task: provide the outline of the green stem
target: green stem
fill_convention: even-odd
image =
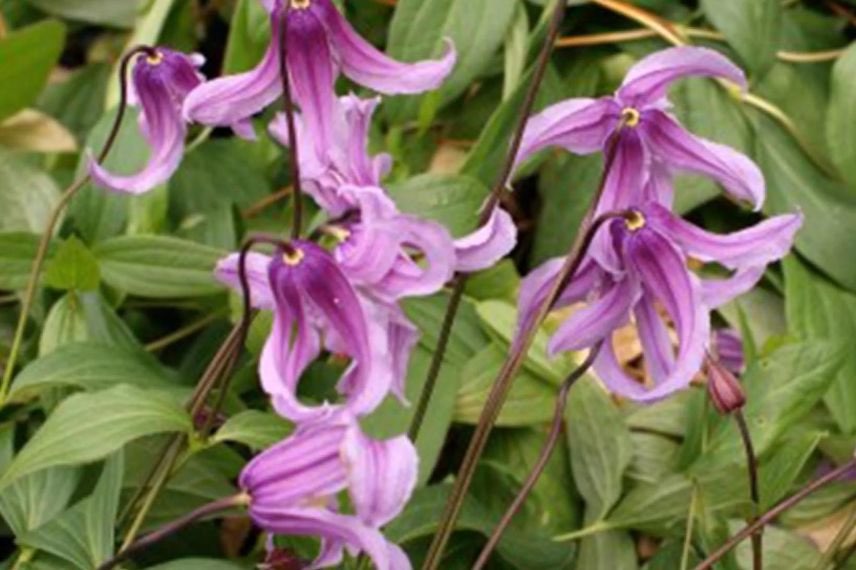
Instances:
[[[561,542],[571,541],[590,536],[613,529],[614,527],[605,521],[598,521],[584,528],[568,533],[562,535],[558,535],[553,538],[554,541]]]
[[[680,570],[687,570],[689,563],[689,558],[692,547],[692,536],[694,532],[694,526],[697,508],[697,504],[699,497],[699,488],[694,480],[692,491],[690,504],[687,523],[685,531],[685,536],[682,553],[681,560]]]
[[[217,311],[198,320],[182,328],[159,339],[145,345],[145,350],[149,352],[156,352],[163,349],[196,333],[224,316],[225,311]]]

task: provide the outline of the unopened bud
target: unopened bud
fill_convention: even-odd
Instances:
[[[264,563],[258,566],[259,570],[302,570],[308,567],[307,563],[299,558],[291,550],[279,548],[272,548],[268,553]]]
[[[705,367],[708,380],[707,386],[710,397],[718,412],[724,415],[728,414],[743,407],[746,401],[745,393],[738,379],[722,364],[708,356]]]

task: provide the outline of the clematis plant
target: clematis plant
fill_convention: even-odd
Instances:
[[[666,96],[668,87],[676,80],[692,76],[718,77],[733,82],[737,88],[746,88],[746,80],[743,71],[717,52],[704,48],[684,46],[659,51],[642,59],[629,70],[621,86],[614,95],[597,99],[579,98],[563,101],[532,117],[525,130],[517,161],[521,162],[544,147],[557,146],[582,155],[610,149],[614,154],[595,215],[652,201],[670,206],[672,199],[671,175],[676,172],[689,172],[709,177],[717,181],[736,199],[750,203],[757,211],[765,198],[765,184],[760,170],[750,159],[729,147],[700,138],[686,131],[668,112],[670,104]]]
[[[390,58],[360,37],[330,0],[261,0],[270,15],[272,39],[260,63],[251,71],[214,80],[194,91],[185,102],[184,113],[188,119],[207,125],[232,126],[239,135],[250,138],[254,136],[249,118],[276,100],[282,94],[281,53],[287,53],[286,65],[295,101],[300,108],[306,124],[317,125],[323,132],[332,133],[335,99],[334,83],[340,71],[356,83],[385,94],[412,94],[437,88],[447,76],[456,62],[456,53],[451,42],[447,42],[446,54],[440,59],[411,63],[401,63]]]
[[[200,55],[188,55],[163,47],[156,47],[139,55],[132,73],[131,94],[141,107],[139,122],[141,132],[151,147],[151,154],[146,166],[138,173],[129,176],[110,173],[90,155],[88,165],[89,172],[95,184],[104,189],[134,194],[144,193],[167,181],[177,169],[183,157],[187,125],[181,113],[181,107],[188,94],[204,82],[204,78],[197,70],[205,61]]]
[[[386,540],[378,529],[401,513],[415,486],[418,468],[418,457],[415,449],[405,435],[380,442],[363,434],[353,417],[337,414],[320,423],[303,423],[293,435],[255,457],[241,473],[239,484],[249,498],[249,513],[256,525],[273,534],[318,536],[322,539],[321,551],[311,567],[330,567],[340,564],[346,548],[351,554],[368,553],[378,570],[409,570],[410,562],[400,547]],[[355,514],[344,514],[338,495],[347,490]]]

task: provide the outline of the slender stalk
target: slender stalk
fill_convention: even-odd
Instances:
[[[826,485],[841,477],[856,467],[856,458],[808,484],[795,494],[779,503],[761,516],[753,523],[748,525],[732,537],[717,550],[695,568],[695,570],[709,570],[731,550],[748,537],[762,529],[781,514]]]
[[[51,241],[59,221],[66,207],[83,186],[89,181],[88,173],[64,190],[58,202],[52,209],[38,246],[20,308],[20,313],[0,387],[0,408],[6,403],[11,382],[21,347],[28,319],[41,273]],[[97,158],[99,164],[104,161],[113,147],[123,120],[127,105],[127,71],[132,58],[141,53],[153,54],[153,48],[146,46],[138,46],[129,51],[122,59],[120,70],[120,101],[116,117],[106,140]]]
[[[563,382],[558,395],[551,427],[538,459],[520,490],[492,533],[474,565],[472,570],[481,570],[487,563],[492,552],[499,542],[503,534],[521,507],[536,484],[546,467],[558,442],[563,430],[565,413],[569,392],[574,385],[590,368],[601,348],[602,343],[598,343],[590,351],[587,357]]]
[[[743,411],[739,409],[734,411],[733,415],[738,427],[747,458],[747,467],[749,480],[750,496],[753,503],[753,516],[747,521],[751,524],[756,521],[760,512],[760,498],[758,468],[758,463],[750,433]],[[753,566],[753,570],[763,570],[763,531],[752,534]]]
[[[178,532],[190,525],[202,519],[236,507],[249,505],[249,496],[242,493],[237,495],[214,501],[199,508],[183,516],[121,549],[119,553],[99,566],[97,570],[110,570],[122,561],[136,553]]]
[[[493,186],[488,200],[480,213],[479,226],[483,226],[489,221],[495,207],[499,206],[499,201],[511,175],[521,143],[526,124],[532,112],[540,86],[543,80],[555,42],[560,32],[566,9],[566,0],[557,0],[548,29],[547,36],[535,64],[533,75],[522,104],[516,126],[513,132],[506,158]],[[450,335],[469,275],[461,274],[456,277],[443,322],[443,327],[434,352],[427,377],[416,405],[409,433],[411,439],[415,441],[419,434],[423,419],[429,405],[442,366]]]
[[[147,352],[156,352],[188,337],[205,328],[222,317],[225,313],[218,311],[202,318],[176,331],[149,343],[144,347]]]
[[[694,480],[692,491],[688,516],[681,558],[680,570],[687,570],[690,558],[690,553],[692,549],[692,537],[694,532],[694,528],[697,506],[699,499],[699,491],[698,486]]]
[[[292,238],[298,239],[302,232],[302,216],[303,212],[302,199],[302,189],[297,132],[294,114],[294,107],[287,63],[288,49],[288,19],[291,3],[284,3],[280,24],[280,73],[282,85],[284,107],[289,137],[289,148],[293,182],[293,211]]]
[[[856,505],[854,505],[849,514],[847,519],[829,545],[824,551],[814,570],[827,570],[844,543],[856,528]],[[835,567],[844,567],[844,563],[842,562]]]

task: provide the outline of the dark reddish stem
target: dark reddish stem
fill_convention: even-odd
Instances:
[[[302,200],[303,196],[299,158],[298,139],[295,118],[295,113],[287,61],[288,55],[288,20],[290,8],[290,4],[286,1],[283,6],[280,22],[280,73],[282,85],[284,108],[289,138],[289,149],[293,183],[293,203],[292,238],[296,239],[300,237],[302,230],[303,207]]]

